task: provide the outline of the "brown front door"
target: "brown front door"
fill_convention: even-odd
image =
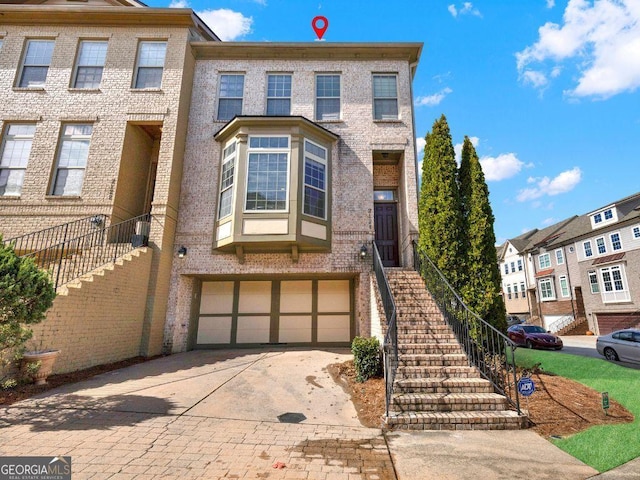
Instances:
[[[385,267],[394,267],[399,266],[398,241],[397,203],[374,203],[375,237],[376,244],[381,257],[382,262]]]

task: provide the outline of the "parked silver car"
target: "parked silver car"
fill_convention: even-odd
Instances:
[[[613,332],[607,335],[599,336],[596,342],[597,351],[607,359],[613,361],[618,361],[640,363],[640,330],[636,329],[625,329]]]

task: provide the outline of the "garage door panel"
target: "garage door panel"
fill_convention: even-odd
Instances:
[[[229,344],[231,341],[231,333],[232,317],[200,317],[198,325],[197,342],[199,344]]]
[[[305,316],[298,316],[282,315],[279,320],[279,337],[278,341],[284,343],[308,343],[312,342],[312,319],[311,315]]]
[[[240,288],[238,312],[241,313],[269,313],[271,309],[271,281],[242,281],[240,284]]]
[[[318,312],[350,312],[350,284],[349,280],[322,280],[318,282]]]
[[[230,281],[226,282],[202,282],[200,314],[231,314],[233,309],[234,282]]]
[[[270,325],[270,316],[238,316],[238,322],[236,338],[236,343],[269,343]]]
[[[312,280],[308,281],[282,281],[280,287],[280,313],[293,313],[312,312]]]
[[[350,315],[318,315],[318,342],[350,342]]]
[[[618,314],[598,314],[597,317],[599,333],[601,335],[605,335],[617,330],[628,328],[636,328],[640,327],[640,315]]]

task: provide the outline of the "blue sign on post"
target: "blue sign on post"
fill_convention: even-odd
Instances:
[[[517,385],[519,394],[523,395],[523,396],[527,397],[534,393],[535,389],[535,385],[533,381],[530,377],[524,377],[519,380]]]

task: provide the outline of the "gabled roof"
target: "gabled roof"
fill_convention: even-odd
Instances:
[[[147,5],[142,2],[135,0],[0,0],[0,4],[16,4],[29,5],[52,6],[52,5],[61,6],[67,5],[68,6],[114,6],[137,7],[147,7]]]

